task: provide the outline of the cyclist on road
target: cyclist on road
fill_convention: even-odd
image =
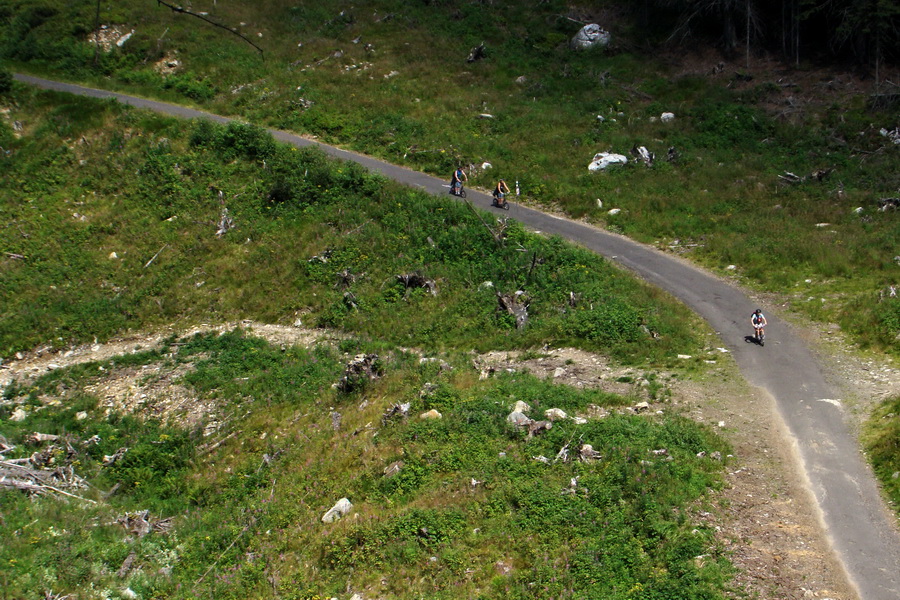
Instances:
[[[757,308],[751,315],[751,323],[754,328],[755,334],[757,339],[764,339],[765,333],[765,328],[767,324],[767,321],[761,310]]]

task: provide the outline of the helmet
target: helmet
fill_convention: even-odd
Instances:
[[[757,308],[754,312],[754,314],[759,314],[761,313],[761,309]]]

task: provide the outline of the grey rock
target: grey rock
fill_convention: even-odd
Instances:
[[[529,425],[532,421],[528,416],[521,412],[517,411],[512,411],[507,417],[507,421],[512,424],[518,427],[525,427]]]
[[[595,23],[590,23],[581,28],[577,34],[571,39],[571,48],[583,50],[598,47],[604,47],[608,46],[611,40],[611,34]]]
[[[352,510],[353,504],[346,498],[341,498],[337,503],[322,516],[322,523],[331,523],[336,521],[347,515]]]

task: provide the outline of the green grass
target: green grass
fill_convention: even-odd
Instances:
[[[780,99],[770,81],[735,90],[712,78],[672,74],[664,64],[630,51],[628,38],[608,53],[576,54],[564,48],[573,31],[565,3],[343,2],[194,3],[266,47],[265,59],[235,37],[142,1],[103,7],[102,21],[137,30],[122,50],[98,55],[83,40],[94,24],[90,3],[0,1],[0,55],[8,67],[173,100],[304,133],[445,177],[456,163],[491,161],[495,169],[472,178],[472,184],[490,188],[498,176],[520,181],[528,202],[559,208],[647,242],[688,247],[692,258],[715,271],[735,263],[742,283],[786,296],[792,307],[822,321],[837,322],[862,345],[897,352],[900,318],[899,300],[880,293],[894,281],[899,234],[896,212],[877,212],[877,199],[897,194],[896,150],[877,131],[897,124],[897,111],[870,112],[863,98],[808,108],[793,125],[773,119],[764,109]],[[256,127],[180,123],[109,104],[12,87],[0,68],[0,164],[0,317],[0,358],[47,343],[58,348],[163,325],[246,318],[337,327],[363,336],[346,350],[535,348],[549,342],[599,350],[626,362],[660,365],[701,346],[682,308],[585,252],[513,228],[501,251],[467,210],[387,184],[350,165],[333,165],[320,154],[279,148]],[[198,434],[120,416],[100,418],[96,397],[74,393],[65,409],[32,412],[22,429],[4,422],[4,434],[19,439],[30,429],[102,436],[104,454],[132,444],[139,462],[104,471],[96,465],[100,448],[82,459],[97,486],[125,485],[108,510],[0,495],[14,593],[24,596],[106,582],[133,548],[148,566],[130,580],[143,595],[184,596],[214,560],[223,568],[199,586],[213,595],[244,597],[269,593],[271,576],[281,597],[311,597],[376,585],[375,576],[346,568],[352,560],[395,574],[384,591],[434,596],[532,597],[537,585],[545,596],[664,597],[676,588],[699,598],[717,597],[724,566],[692,560],[709,537],[688,535],[680,511],[664,512],[715,482],[702,466],[652,468],[654,498],[647,501],[621,479],[638,475],[626,441],[603,449],[625,462],[588,475],[569,464],[538,472],[559,489],[577,473],[590,480],[578,514],[531,479],[539,468],[525,457],[553,450],[554,436],[524,441],[502,429],[499,406],[510,396],[550,397],[572,410],[586,402],[622,402],[547,389],[534,382],[448,382],[428,401],[417,398],[421,377],[409,364],[364,394],[431,405],[477,424],[482,434],[456,452],[433,440],[460,440],[448,421],[398,428],[336,464],[321,466],[296,447],[293,464],[269,479],[260,455],[281,447],[256,435],[264,430],[332,453],[348,441],[327,435],[329,423],[298,420],[300,430],[286,428],[304,402],[348,406],[360,398],[337,398],[323,386],[340,370],[334,354],[280,356],[260,343],[227,337],[222,348],[203,338],[190,344],[213,356],[188,378],[199,392],[250,406],[264,399],[270,412],[249,416],[240,452],[223,450],[205,471],[194,457]],[[687,456],[700,435],[688,423],[613,420],[592,432],[604,440],[630,434],[633,446],[670,442]],[[396,512],[335,528],[335,548],[302,534],[343,493]],[[184,516],[176,535],[129,542],[107,524],[117,511],[147,508]],[[894,503],[897,433],[889,427],[898,408],[888,403],[869,427],[870,456]],[[638,143],[661,156],[674,145],[681,159],[589,176],[585,167],[597,150],[626,151]],[[521,289],[531,296],[531,325],[519,332],[497,307],[493,292]],[[437,282],[439,297],[398,286],[395,275],[418,270]],[[570,518],[588,533],[600,517],[617,527],[602,543],[582,539],[559,522]],[[802,175],[823,167],[836,169],[828,180],[786,186],[777,177],[786,169]],[[38,385],[61,393],[89,374],[73,370],[52,375]],[[409,469],[395,484],[377,478],[387,461],[409,454]],[[458,501],[470,476],[491,475],[479,493],[477,509]],[[220,239],[213,236],[222,209],[219,192],[238,226]],[[164,78],[151,65],[176,52],[184,68]],[[5,393],[36,409],[40,392],[12,387]],[[484,40],[489,58],[469,66],[464,55]],[[497,461],[499,444],[518,461],[512,476]],[[274,484],[292,469],[288,493],[272,503]],[[364,469],[345,484],[335,478],[361,461]],[[504,577],[492,565],[507,559],[519,569]],[[674,125],[651,121],[666,109],[678,114]],[[534,533],[535,515],[551,517],[546,532]],[[338,285],[337,271],[357,275],[347,290]],[[507,530],[510,519],[530,535],[523,540]],[[477,557],[477,581],[465,576],[471,556]],[[610,513],[605,494],[628,506]],[[566,302],[570,291],[583,300],[574,310]],[[486,536],[468,535],[477,519]],[[373,409],[356,426],[380,418]],[[329,251],[329,263],[308,260]]]
[[[526,348],[550,342],[603,350],[623,361],[662,363],[699,347],[695,321],[675,317],[684,312],[669,297],[636,281],[601,258],[556,239],[531,234],[512,224],[499,246],[470,207],[405,189],[363,171],[358,165],[332,162],[319,152],[278,145],[261,128],[242,124],[182,123],[105,102],[22,90],[10,117],[25,124],[22,137],[9,140],[0,192],[10,200],[0,205],[0,216],[11,225],[0,232],[0,245],[7,254],[2,263],[0,357],[45,344],[59,347],[110,337],[123,331],[167,324],[249,319],[293,323],[300,315],[307,324],[342,329],[387,342],[433,348]],[[500,310],[496,294],[525,290],[531,301],[529,326],[517,330],[511,316]],[[424,288],[405,288],[396,276],[415,272],[436,282],[435,297]],[[214,235],[224,207],[236,226],[221,237]],[[580,299],[575,307],[569,305],[570,292]]]
[[[384,376],[348,396],[333,389],[348,357],[329,347],[280,349],[240,331],[170,340],[160,350],[51,372],[28,388],[8,387],[0,420],[0,433],[19,447],[9,458],[32,453],[23,438],[34,430],[66,436],[74,453],[57,457],[92,484],[78,494],[99,504],[44,498],[34,502],[18,492],[0,494],[4,594],[24,599],[105,589],[112,598],[129,588],[142,597],[327,597],[344,594],[347,586],[368,596],[455,598],[527,598],[539,590],[553,597],[722,598],[732,570],[709,528],[693,524],[692,509],[709,490],[722,486],[721,463],[697,453],[729,450],[709,429],[675,415],[615,415],[581,425],[560,421],[547,433],[530,439],[505,422],[514,401],[528,401],[536,415],[553,406],[575,415],[592,405],[616,408],[626,399],[596,391],[570,389],[517,373],[477,382],[464,352],[444,355],[454,369],[446,372],[408,352],[352,340],[353,351],[380,351]],[[232,414],[209,440],[174,423],[105,412],[86,388],[140,366],[188,367],[177,381],[200,399],[213,401],[219,414]],[[118,515],[149,508],[152,519],[174,517],[171,531],[135,538],[114,522]],[[583,441],[604,455],[598,462],[536,462],[532,456],[553,456],[568,443],[573,457]],[[326,526],[320,516],[342,495],[351,498],[356,515]],[[395,402],[411,402],[410,418],[381,421],[382,412]],[[29,417],[18,423],[7,421],[11,403],[29,406]],[[120,447],[130,448],[120,462],[102,467],[100,458]],[[439,421],[421,421],[416,415],[433,407],[444,414]],[[386,479],[383,468],[398,459],[405,463],[399,474]],[[114,575],[132,552],[134,569],[122,579]],[[341,429],[332,429],[331,411],[342,413]],[[102,442],[86,447],[80,442],[96,434]],[[62,395],[63,405],[45,405],[44,400]],[[666,447],[671,460],[649,452]],[[226,440],[221,447],[206,451],[213,440]],[[116,486],[116,493],[105,499],[100,492]]]
[[[777,83],[759,80],[730,90],[731,80],[675,74],[657,59],[629,51],[647,40],[622,16],[609,23],[616,40],[613,50],[583,53],[570,52],[566,43],[577,27],[565,17],[572,7],[556,0],[539,4],[508,2],[498,6],[464,2],[414,3],[384,0],[355,3],[269,0],[263,6],[202,2],[192,7],[250,37],[266,51],[264,57],[242,40],[193,18],[132,0],[103,8],[100,21],[136,31],[129,43],[95,61],[93,48],[83,41],[93,27],[92,6],[46,0],[39,6],[10,0],[3,5],[5,41],[0,54],[18,68],[179,101],[275,127],[292,129],[445,177],[457,163],[490,161],[495,168],[472,178],[472,185],[490,188],[498,177],[519,181],[529,203],[558,207],[646,242],[690,244],[692,258],[716,271],[734,263],[745,282],[762,290],[790,294],[798,283],[830,301],[824,306],[798,301],[792,306],[815,318],[839,322],[861,345],[897,351],[898,324],[876,304],[877,292],[892,283],[899,228],[895,213],[877,212],[877,199],[894,195],[899,185],[895,150],[877,131],[896,122],[897,113],[870,113],[860,96],[839,104],[810,105],[790,123],[776,120],[765,109],[782,101]],[[586,165],[597,150],[624,151],[643,144],[660,157],[673,145],[682,157],[674,166],[660,160],[651,170],[635,164],[611,173],[588,175]],[[827,180],[786,187],[777,176],[787,170],[803,175],[821,167],[835,169]],[[183,66],[177,74],[165,78],[152,69],[155,61],[176,55]],[[464,62],[470,48],[486,40],[489,57],[472,64]],[[671,109],[678,117],[668,125],[650,119]],[[613,206],[624,211],[613,218],[605,213]],[[795,94],[814,97],[817,91],[798,89]],[[495,118],[477,119],[483,111]]]
[[[633,400],[596,391],[568,389],[518,373],[478,382],[470,350],[535,347],[564,343],[599,351],[650,370],[702,349],[702,329],[672,300],[582,249],[511,226],[499,246],[469,207],[404,189],[316,152],[281,147],[256,126],[180,122],[101,102],[17,88],[9,117],[24,124],[17,138],[9,126],[4,164],[2,218],[10,224],[0,235],[6,258],[2,263],[3,356],[43,344],[58,348],[157,326],[247,318],[324,325],[357,334],[334,347],[277,347],[239,331],[166,340],[161,348],[50,372],[33,381],[15,381],[5,388],[0,413],[0,434],[17,447],[7,458],[27,457],[38,448],[25,441],[35,431],[62,436],[70,445],[47,450],[54,463],[71,467],[90,484],[74,492],[85,500],[49,496],[34,501],[15,491],[0,495],[3,592],[18,598],[97,591],[120,598],[130,589],[142,597],[331,597],[351,588],[400,597],[532,597],[535,586],[557,597],[646,597],[723,598],[732,569],[710,530],[694,526],[690,510],[721,483],[721,462],[696,456],[701,450],[727,452],[727,446],[710,431],[675,415],[617,416],[579,426],[561,422],[543,436],[528,438],[504,420],[515,400],[528,401],[537,413],[554,406],[576,414],[591,405],[615,409]],[[161,381],[159,373],[176,373],[166,385],[220,424],[213,432],[172,414],[163,421],[109,407],[101,386],[110,378],[129,377],[140,386]],[[342,393],[333,387],[352,353],[379,352],[383,377]],[[496,293],[520,289],[531,297],[529,325],[520,331],[498,307]],[[134,538],[115,519],[147,509],[152,520],[173,517],[171,531]],[[533,456],[554,457],[566,443],[574,456],[579,441],[589,441],[605,458],[597,463],[538,463]],[[326,526],[320,515],[343,495],[352,498],[359,516]],[[416,271],[435,281],[438,295],[401,286],[395,276]],[[383,411],[397,402],[411,402],[410,419],[382,422]],[[219,238],[214,235],[224,203],[237,226]],[[446,358],[453,370],[425,361],[410,346]],[[406,465],[394,479],[383,478],[385,466],[400,458]],[[416,415],[433,408],[445,415],[439,422],[420,421]],[[115,575],[133,552],[133,570],[123,577]],[[124,447],[128,452],[109,466],[103,460]],[[332,411],[343,415],[339,431],[332,427]],[[667,447],[671,462],[649,452]],[[581,483],[574,494],[564,493],[576,476]],[[9,420],[18,408],[28,415],[21,421]]]
[[[863,436],[866,453],[881,484],[885,495],[896,511],[900,512],[900,454],[900,398],[892,398],[882,403],[875,411],[867,423]]]

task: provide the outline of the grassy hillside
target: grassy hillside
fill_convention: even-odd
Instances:
[[[19,447],[5,458],[40,455],[54,467],[87,479],[88,486],[48,495],[36,501],[15,490],[0,494],[3,596],[26,599],[68,594],[83,598],[349,598],[354,591],[368,598],[584,598],[724,598],[731,569],[711,527],[697,524],[694,512],[708,507],[702,499],[707,489],[720,485],[725,444],[710,431],[674,414],[618,414],[632,398],[554,385],[517,372],[479,381],[466,353],[447,353],[440,361],[424,362],[413,352],[346,340],[340,347],[280,348],[241,332],[170,340],[160,349],[57,370],[27,385],[8,388],[0,412],[0,434]],[[549,407],[592,416],[580,426],[571,420],[557,421],[551,430],[533,437],[505,421],[514,402],[526,401],[537,418]],[[141,412],[156,412],[178,394],[182,404],[162,411],[169,424],[123,412],[100,391],[116,380],[150,392]],[[347,391],[333,389],[349,356],[339,351],[379,352],[378,380],[361,379]],[[342,496],[353,502],[352,512],[335,523],[323,523],[322,516]],[[200,406],[207,436],[187,426],[182,411]],[[410,402],[409,416],[384,416],[391,405]],[[585,462],[578,458],[583,444],[591,444],[601,458]],[[62,436],[56,441],[28,442],[33,431]],[[14,405],[29,412],[22,422],[7,421]],[[442,419],[422,420],[417,415],[435,408]],[[138,534],[143,509],[150,532]],[[162,395],[150,391],[165,381]]]
[[[532,439],[503,421],[515,399],[589,414],[589,405],[619,407],[633,400],[553,387],[516,373],[478,383],[461,351],[568,344],[606,353],[623,362],[656,367],[703,350],[699,323],[663,294],[639,284],[591,254],[508,225],[499,244],[471,210],[404,189],[318,154],[279,147],[255,125],[184,124],[109,104],[12,88],[0,78],[0,358],[41,346],[61,348],[136,330],[247,318],[333,328],[356,335],[337,349],[279,349],[243,333],[171,341],[164,350],[53,373],[36,382],[18,382],[4,391],[0,430],[23,459],[36,450],[87,478],[92,486],[77,493],[100,504],[0,495],[2,591],[16,598],[74,591],[99,596],[182,597],[328,597],[354,591],[391,597],[535,597],[720,598],[729,571],[709,531],[692,525],[689,510],[718,479],[719,463],[696,455],[726,448],[708,432],[676,417],[620,415],[579,426],[567,421]],[[86,40],[95,26],[91,3],[0,1],[0,55],[9,67],[170,99],[298,131],[441,175],[459,163],[494,164],[471,181],[487,188],[499,177],[519,181],[527,202],[559,209],[686,255],[719,271],[734,263],[739,281],[775,293],[816,319],[840,322],[860,343],[897,352],[900,300],[885,292],[896,280],[897,212],[878,210],[878,198],[897,195],[896,147],[878,132],[898,125],[897,110],[872,111],[862,95],[827,95],[842,79],[818,82],[802,71],[753,81],[731,69],[712,77],[634,52],[636,35],[611,3],[478,3],[446,1],[195,3],[192,8],[241,31],[265,50],[264,57],[239,38],[144,0],[101,4],[101,22],[135,34],[121,47],[98,53]],[[146,421],[105,405],[98,389],[121,373],[145,382],[168,368],[179,389],[223,418],[210,441],[189,423]],[[350,353],[375,351],[383,358],[384,378],[345,395],[331,389]],[[575,54],[565,45],[580,18],[607,18],[616,40],[610,51]],[[638,164],[590,175],[585,168],[596,150],[626,151],[643,144],[660,157],[650,169]],[[138,538],[112,523],[126,512],[145,509],[155,518],[174,517],[171,532]],[[871,430],[877,471],[889,484],[896,465],[896,434],[889,426]],[[600,449],[602,463],[536,463],[575,439]],[[526,291],[531,322],[520,331],[495,296]],[[342,495],[353,499],[358,517],[324,527],[319,518]],[[804,176],[819,168],[834,169],[825,179],[786,185],[778,176],[787,170]],[[413,404],[409,421],[380,422],[387,407],[407,400]],[[26,445],[33,431],[63,435],[70,444]],[[456,369],[446,373],[405,347],[442,355]],[[411,273],[433,282],[438,295],[397,279]],[[468,49],[485,40],[487,58],[466,64]],[[383,478],[384,468],[399,458],[407,464],[397,478]],[[441,421],[419,421],[415,416],[433,407],[445,414]],[[126,460],[103,467],[103,458],[126,446]],[[664,109],[677,113],[672,124],[655,119]],[[17,407],[25,411],[25,421],[9,421]],[[672,145],[679,160],[661,160]]]
[[[766,72],[756,77],[730,67],[715,75],[707,74],[716,62],[691,59],[691,68],[634,51],[649,41],[633,28],[616,3],[510,2],[497,3],[368,1],[358,2],[269,1],[251,6],[234,2],[197,2],[190,8],[245,35],[264,50],[263,55],[237,36],[143,0],[101,5],[101,23],[135,34],[120,47],[98,55],[86,41],[94,27],[94,6],[47,0],[40,3],[4,2],[5,31],[2,55],[17,67],[192,103],[268,125],[295,130],[444,176],[456,164],[491,162],[493,168],[474,177],[472,182],[490,188],[498,177],[517,180],[529,201],[604,223],[611,229],[682,252],[717,270],[733,264],[741,281],[785,295],[792,306],[818,319],[838,322],[864,344],[896,350],[900,323],[900,301],[880,297],[896,281],[894,257],[900,253],[896,211],[879,212],[879,199],[895,196],[900,183],[895,166],[899,149],[878,132],[897,126],[897,110],[870,110],[862,91],[848,76],[802,70]],[[659,157],[651,169],[635,163],[611,173],[589,174],[586,167],[597,150],[627,153],[635,145],[644,145]],[[572,19],[599,21],[614,33],[611,50],[573,53],[566,43],[579,27]],[[787,170],[804,177],[819,169],[831,170],[825,179],[788,184],[778,177]],[[487,58],[467,64],[468,50],[484,40]],[[676,113],[676,121],[665,124],[656,119],[664,110]],[[679,151],[676,163],[662,160],[671,146]],[[171,72],[159,72],[155,64],[175,64]]]
[[[509,226],[497,242],[470,208],[391,185],[352,166],[277,145],[255,126],[180,122],[107,103],[19,88],[5,98],[2,195],[1,334],[4,356],[40,345],[59,348],[136,329],[250,317],[289,324],[325,325],[351,334],[337,344],[270,344],[247,331],[168,338],[161,347],[59,369],[9,383],[0,402],[0,439],[7,478],[31,468],[52,477],[39,499],[9,488],[0,493],[2,595],[25,599],[72,594],[82,598],[327,598],[331,597],[458,598],[604,597],[717,599],[727,595],[732,569],[710,526],[701,525],[694,512],[715,507],[707,492],[720,486],[727,444],[706,428],[666,410],[661,382],[648,373],[646,390],[627,396],[554,385],[521,372],[504,372],[483,380],[472,366],[472,349],[538,347],[544,343],[574,343],[650,369],[702,351],[702,327],[674,302],[588,252]],[[552,407],[586,420],[561,419],[535,436],[506,422],[515,402],[526,402],[536,420]],[[495,296],[524,289],[531,298],[529,325],[518,330]],[[373,379],[361,376],[338,388],[347,362],[357,354],[377,354]],[[437,295],[401,284],[396,275],[417,272],[435,282]],[[350,516],[326,525],[321,516],[343,496],[354,504]],[[653,410],[640,414],[628,407],[645,398],[657,399]],[[216,236],[225,207],[235,226]],[[408,416],[390,414],[392,407],[409,402]],[[592,445],[597,457],[581,460],[584,443]],[[423,421],[418,415],[433,409],[443,418]],[[398,474],[384,472],[400,460]]]
[[[438,349],[448,346],[479,349],[538,346],[548,341],[604,350],[623,360],[664,362],[698,349],[697,320],[685,317],[682,307],[661,293],[634,280],[601,258],[560,241],[526,233],[518,225],[484,222],[470,207],[392,185],[352,164],[334,164],[319,153],[279,145],[257,127],[237,124],[223,127],[204,122],[187,125],[108,103],[23,90],[7,99],[10,110],[4,123],[0,215],[9,226],[2,229],[0,356],[46,344],[61,347],[148,326],[246,318],[342,328],[371,338]],[[528,327],[517,328],[513,316],[499,307],[498,294],[515,295],[529,310]],[[234,226],[217,236],[224,214]],[[416,275],[408,285],[397,276]]]

